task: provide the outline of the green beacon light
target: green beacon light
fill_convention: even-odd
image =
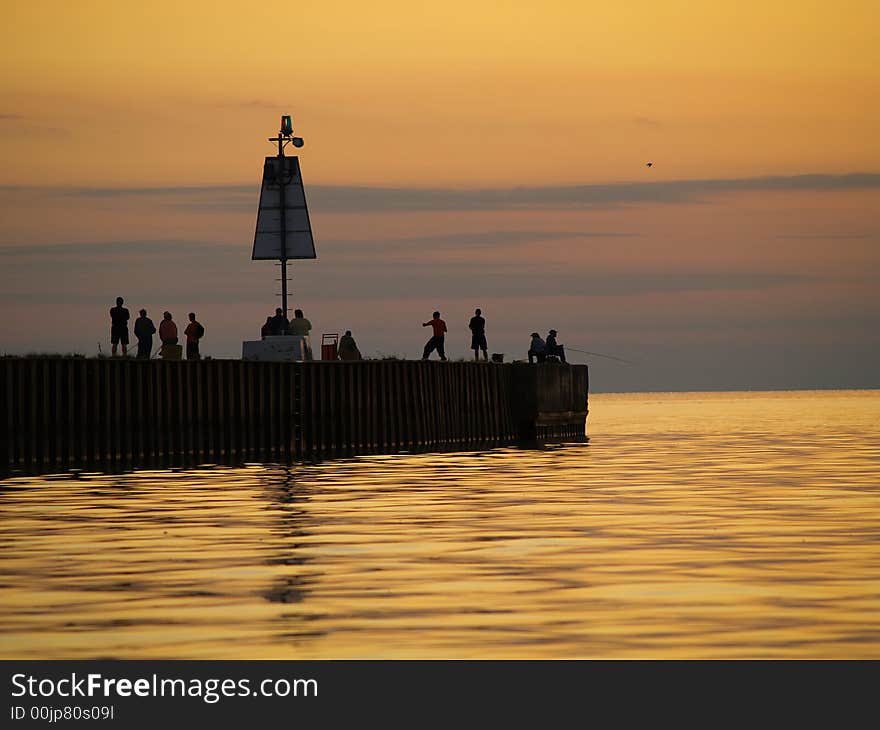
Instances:
[[[283,115],[281,118],[281,135],[287,137],[291,136],[293,132],[292,127],[291,115]]]

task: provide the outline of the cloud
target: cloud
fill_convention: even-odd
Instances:
[[[367,257],[341,255],[326,267],[315,261],[299,269],[298,292],[306,298],[319,296],[323,301],[343,300],[364,302],[387,299],[392,292],[395,299],[442,295],[446,301],[477,296],[509,300],[571,296],[586,299],[592,297],[621,297],[692,292],[757,291],[816,283],[818,279],[809,275],[753,271],[728,272],[713,270],[661,273],[628,270],[596,272],[587,266],[562,268],[537,262],[525,266],[506,261],[474,267],[464,254],[460,260],[436,261],[426,267],[382,249],[381,244]],[[16,255],[0,257],[10,281],[0,292],[0,302],[39,301],[45,295],[34,282],[50,283],[57,299],[68,301],[104,301],[108,281],[126,282],[130,289],[152,281],[167,293],[183,297],[193,289],[190,272],[195,265],[202,274],[198,298],[220,301],[258,301],[265,296],[263,272],[251,267],[249,248],[188,241],[126,241],[15,248]],[[175,266],[169,271],[167,261],[173,251]]]
[[[169,239],[134,239],[129,240],[90,242],[78,242],[0,246],[0,261],[7,265],[36,263],[51,260],[63,260],[67,266],[83,263],[93,266],[95,261],[107,261],[119,259],[134,262],[173,254],[176,261],[183,257],[234,256],[238,260],[249,253],[249,243],[237,245],[218,243],[214,241]],[[578,238],[608,238],[631,237],[639,234],[608,231],[540,231],[494,231],[409,237],[390,239],[322,239],[320,243],[322,252],[331,256],[365,256],[372,260],[389,256],[399,257],[403,254],[421,255],[426,252],[490,250],[494,248],[520,247],[548,241]]]
[[[60,196],[93,198],[132,197],[151,197],[178,196],[182,198],[229,194],[252,194],[259,191],[259,183],[244,185],[185,186],[143,187],[103,187],[99,188],[77,187],[53,188],[46,190]],[[1,189],[12,189],[14,186],[5,186]],[[28,188],[33,191],[38,188]]]
[[[51,135],[67,137],[71,136],[71,130],[67,128],[52,126],[46,126],[39,123],[35,123],[30,117],[16,113],[5,112],[0,114],[0,122],[5,122],[9,124],[3,126],[1,131],[4,136],[15,137],[26,137],[40,135]]]
[[[313,184],[306,186],[309,205],[315,211],[336,212],[466,211],[563,208],[604,208],[647,203],[698,203],[720,194],[742,192],[803,191],[833,191],[880,188],[880,173],[853,173],[842,175],[818,174],[723,179],[677,180],[576,185],[473,189],[357,186]],[[230,210],[255,209],[259,188],[257,182],[245,185],[235,184],[208,186],[123,187],[90,188],[86,187],[41,188],[2,185],[0,192],[40,191],[57,195],[90,198],[143,197],[156,198],[157,204],[188,208]]]
[[[852,234],[830,233],[822,233],[818,234],[779,234],[774,237],[780,239],[809,240],[868,240],[880,237],[880,233],[868,234]]]
[[[249,100],[241,100],[216,102],[213,106],[226,108],[261,109],[275,110],[285,108],[290,105],[284,103],[274,102],[261,99],[251,99]]]
[[[17,258],[40,260],[44,259],[109,257],[122,256],[128,260],[139,257],[160,256],[173,253],[176,257],[191,252],[197,252],[201,255],[208,249],[213,248],[218,250],[229,247],[206,241],[190,240],[158,240],[138,239],[119,241],[83,242],[0,246],[0,259]]]
[[[880,173],[855,173],[847,175],[809,175],[731,179],[639,182],[562,186],[468,189],[437,188],[433,189],[342,186],[307,186],[310,205],[315,209],[338,211],[490,210],[557,208],[601,208],[644,203],[696,203],[718,194],[737,192],[761,191],[846,190],[862,188],[880,188]]]
[[[634,125],[635,124],[642,127],[658,129],[665,126],[662,122],[654,118],[643,116],[637,116],[633,118]]]
[[[736,291],[754,291],[812,283],[817,279],[807,275],[758,272],[744,272],[730,273],[714,271],[663,274],[619,272],[596,273],[584,270],[548,271],[533,267],[494,266],[489,269],[473,270],[466,265],[432,265],[430,269],[418,269],[407,263],[387,262],[370,267],[360,261],[349,264],[334,262],[333,280],[336,286],[321,293],[324,299],[383,299],[393,290],[395,297],[406,298],[442,293],[445,298],[471,297],[477,295],[502,299],[512,299],[568,296],[587,297],[621,297],[663,293]]]
[[[472,233],[458,233],[376,240],[368,239],[357,240],[321,239],[321,249],[333,253],[356,254],[368,251],[374,254],[395,254],[411,252],[447,250],[466,250],[517,247],[546,241],[576,238],[609,238],[634,237],[641,234],[610,231],[564,231],[541,230],[537,231],[495,231]]]

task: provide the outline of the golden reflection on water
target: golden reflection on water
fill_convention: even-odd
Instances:
[[[592,395],[588,444],[537,451],[502,449],[479,453],[378,456],[290,468],[274,465],[15,479],[0,482],[0,657],[10,658],[880,658],[880,392],[829,392]]]

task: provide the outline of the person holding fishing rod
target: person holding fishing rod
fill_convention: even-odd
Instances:
[[[558,344],[556,340],[557,332],[555,329],[550,329],[545,344],[545,357],[557,357],[561,363],[566,363],[565,353],[563,346]]]
[[[539,363],[546,362],[548,357],[558,358],[562,363],[566,363],[564,347],[556,342],[557,330],[550,329],[546,342],[542,340],[537,332],[531,333],[531,340],[528,352],[529,363],[531,364],[536,361]],[[636,362],[611,355],[569,347],[570,351],[603,358],[630,365],[639,365]]]

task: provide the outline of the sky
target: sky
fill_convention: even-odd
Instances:
[[[523,359],[531,332],[557,329],[574,362],[590,362],[593,391],[843,387],[880,387],[880,142],[880,36],[876,4],[867,0],[667,2],[330,2],[36,2],[6,4],[0,42],[0,353],[108,351],[109,309],[120,295],[132,311],[145,307],[157,321],[166,308],[182,323],[193,310],[206,327],[203,354],[236,358],[277,304],[277,267],[250,260],[263,157],[283,113],[307,144],[299,153],[319,259],[292,265],[292,301],[314,324],[313,336],[351,329],[364,354],[418,357],[429,332],[420,326],[438,308],[449,325],[447,348],[453,358],[470,356],[467,321],[477,306],[486,315],[489,351]],[[575,348],[631,359],[635,366],[573,352]]]

